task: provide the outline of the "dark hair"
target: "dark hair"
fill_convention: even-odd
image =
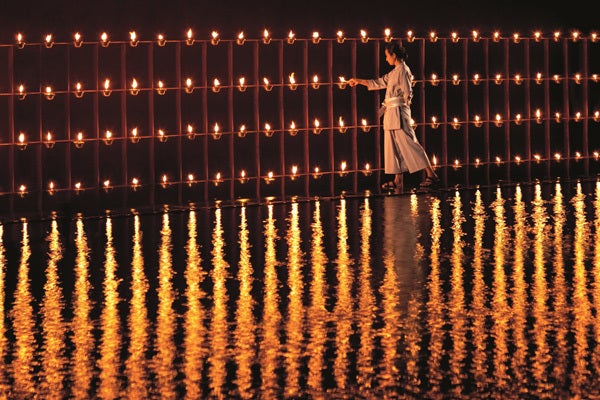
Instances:
[[[397,58],[405,62],[408,58],[408,54],[406,52],[406,48],[402,47],[400,43],[392,42],[385,44],[385,50],[387,50],[390,54],[394,54],[398,57]]]

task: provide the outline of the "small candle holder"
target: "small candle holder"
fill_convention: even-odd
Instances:
[[[158,35],[157,36],[157,42],[158,46],[163,47],[164,47],[166,43],[166,39],[165,39],[164,35],[160,34]]]
[[[81,35],[79,33],[75,33],[73,43],[74,47],[79,48],[82,46],[83,42]]]
[[[366,163],[363,170],[362,171],[364,176],[368,176],[372,175],[372,171],[371,167],[369,163]]]
[[[55,144],[55,141],[54,141],[51,133],[49,131],[46,136],[46,139],[44,143],[46,148],[49,149],[50,149],[54,148]]]
[[[319,167],[315,167],[313,172],[312,175],[313,179],[319,179],[321,177],[322,173],[320,171]]]
[[[84,140],[82,138],[78,138],[73,141],[74,144],[77,149],[81,149],[84,145]]]
[[[275,180],[274,175],[275,174],[271,171],[270,170],[264,178],[263,178],[266,184],[270,184],[271,183]]]
[[[366,119],[362,119],[361,124],[361,128],[364,133],[366,133],[370,131],[370,127],[367,123]]]
[[[193,33],[191,29],[189,29],[186,35],[186,39],[185,41],[187,46],[192,46],[194,43]]]
[[[294,33],[291,31],[290,31],[287,38],[287,42],[288,44],[292,44],[294,43],[296,38]]]
[[[107,130],[105,133],[105,137],[102,139],[105,144],[105,145],[109,146],[112,145],[113,141],[113,136],[111,131]]]
[[[237,45],[243,45],[245,42],[244,32],[240,32],[237,37],[236,40]]]
[[[166,88],[164,87],[164,83],[161,81],[158,82],[158,87],[156,89],[158,95],[165,95],[166,91]]]
[[[49,86],[47,86],[45,90],[44,95],[47,100],[53,100],[55,96],[55,94],[51,87]]]
[[[292,121],[288,130],[289,134],[292,136],[296,136],[298,132],[298,130],[296,126],[294,121]]]
[[[52,35],[48,34],[45,39],[44,42],[44,46],[47,48],[52,48],[54,44],[54,40]]]
[[[245,184],[248,180],[245,170],[242,170],[240,174],[240,176],[238,180],[241,184]]]
[[[214,31],[211,34],[211,40],[210,40],[212,45],[215,46],[219,44],[220,40],[220,38],[218,32]]]
[[[452,128],[455,130],[459,130],[461,125],[457,118],[453,118],[453,121],[451,123]]]

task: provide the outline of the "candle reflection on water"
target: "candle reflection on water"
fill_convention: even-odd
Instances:
[[[299,224],[298,203],[293,201],[288,219],[288,224],[286,236],[286,240],[288,248],[287,260],[288,284],[289,289],[287,319],[285,326],[285,330],[286,342],[284,356],[285,360],[286,380],[285,386],[286,390],[286,396],[294,397],[298,396],[300,387],[299,384],[301,358],[303,354],[303,342],[304,322],[303,293],[304,293],[302,268],[304,264],[301,246],[301,234]]]
[[[65,341],[66,329],[62,314],[64,303],[61,286],[58,275],[57,266],[62,257],[62,244],[60,240],[56,218],[51,220],[51,230],[46,240],[49,244],[48,261],[46,269],[46,282],[44,286],[44,295],[40,310],[42,318],[42,345],[41,349],[42,359],[40,374],[40,396],[47,398],[58,398],[64,395],[63,381],[65,380],[65,368],[67,361],[65,354]]]
[[[495,389],[500,393],[504,392],[509,384],[510,378],[508,371],[508,350],[507,343],[508,339],[507,332],[509,325],[510,312],[508,307],[505,269],[508,249],[511,247],[510,238],[504,210],[505,202],[499,187],[496,192],[496,199],[491,205],[494,215],[495,229],[494,236],[493,259],[494,259],[491,307],[491,314],[493,322],[491,329],[491,334],[494,340],[493,355],[494,383]]]
[[[593,224],[594,228],[593,265],[592,273],[593,283],[591,287],[592,291],[592,299],[596,313],[595,318],[592,322],[593,329],[592,334],[592,339],[596,345],[591,356],[593,372],[593,376],[600,376],[600,344],[600,313],[600,283],[600,181],[597,181],[595,188],[594,213],[595,218]]]
[[[570,374],[570,392],[576,398],[584,398],[593,390],[598,390],[598,377],[590,376],[588,361],[589,354],[588,339],[588,332],[591,327],[592,317],[590,310],[591,305],[588,299],[587,276],[585,261],[587,251],[590,241],[590,236],[585,213],[585,195],[581,190],[581,183],[577,182],[577,194],[571,200],[574,207],[574,220],[575,218],[573,245],[574,260],[572,304],[573,308],[573,333],[574,337],[573,350],[573,367]]]
[[[462,226],[465,220],[462,211],[462,203],[460,195],[456,190],[452,204],[452,229],[453,239],[451,260],[450,292],[448,298],[448,319],[451,325],[449,334],[452,344],[449,355],[450,377],[451,390],[455,396],[460,396],[463,390],[463,382],[465,378],[464,369],[466,350],[465,338],[466,334],[465,304],[464,281],[464,270],[463,266],[464,258],[464,253],[463,249],[465,245],[463,238],[464,234]]]
[[[237,396],[244,399],[256,397],[252,389],[252,366],[256,357],[256,322],[253,313],[255,304],[252,293],[254,271],[252,266],[251,257],[248,225],[246,211],[246,205],[240,208],[239,243],[239,253],[238,272],[237,279],[239,283],[239,297],[237,302],[236,315],[235,319],[236,325],[234,336],[236,352],[235,359],[237,365],[236,376],[236,385],[238,389]]]
[[[265,251],[264,256],[264,289],[262,323],[263,334],[259,339],[259,358],[261,370],[261,392],[265,398],[275,398],[278,394],[278,387],[276,370],[280,363],[280,341],[279,332],[281,321],[281,315],[279,309],[279,301],[278,289],[279,283],[276,269],[279,265],[276,256],[276,250],[277,232],[275,226],[275,220],[273,214],[273,204],[267,204],[268,216],[264,226]]]
[[[89,265],[90,249],[89,249],[82,216],[78,215],[76,222],[76,235],[75,286],[74,290],[72,331],[74,348],[73,353],[72,375],[73,377],[73,397],[83,399],[89,397],[88,391],[89,391],[93,376],[92,352],[94,347],[94,339],[92,333],[93,326],[90,315],[92,308],[90,296],[91,285],[89,281]]]
[[[396,365],[398,357],[397,345],[400,331],[399,327],[400,317],[400,313],[398,309],[399,297],[399,284],[396,269],[396,261],[393,253],[385,252],[383,261],[385,270],[382,284],[380,288],[383,325],[380,332],[380,337],[383,355],[379,369],[379,386],[384,393],[392,394],[398,389],[399,377],[399,371]]]
[[[149,324],[146,305],[146,297],[149,285],[144,269],[144,261],[142,249],[142,232],[140,224],[140,215],[134,214],[134,228],[132,241],[133,247],[131,266],[131,295],[127,325],[129,334],[128,355],[125,364],[125,375],[127,379],[126,397],[131,398],[148,398],[148,363],[146,357],[148,346],[148,340]]]
[[[158,307],[156,319],[156,339],[154,347],[153,370],[156,376],[156,389],[163,399],[175,398],[176,394],[174,380],[177,372],[174,366],[174,359],[177,353],[174,341],[174,335],[176,327],[176,322],[173,304],[175,297],[172,286],[173,273],[172,266],[172,232],[170,226],[169,214],[166,210],[162,215],[162,227],[160,233],[161,238],[159,251],[158,264]]]
[[[564,323],[569,319],[569,313],[567,299],[565,273],[564,269],[565,267],[563,250],[564,246],[564,235],[565,213],[561,185],[558,181],[555,185],[555,193],[552,201],[553,205],[553,227],[554,235],[552,247],[554,254],[552,263],[554,274],[552,281],[551,299],[553,303],[553,319],[554,339],[556,344],[553,348],[553,356],[555,360],[553,367],[552,376],[558,387],[564,387],[566,377],[567,379],[565,367],[568,355],[566,352],[567,347],[567,339],[568,325]]]
[[[186,399],[196,399],[201,398],[200,382],[202,378],[203,360],[205,354],[204,345],[207,333],[203,323],[205,316],[205,311],[201,302],[205,295],[200,286],[206,276],[205,272],[201,267],[201,256],[197,239],[197,226],[196,211],[192,209],[189,213],[187,222],[188,238],[186,249],[187,257],[187,263],[185,271],[186,291],[185,290],[186,311],[184,316],[183,327],[184,340],[183,364],[185,395]]]
[[[214,219],[214,230],[205,234],[212,253],[206,269],[212,271],[210,280],[202,266],[195,209],[176,219],[171,211],[148,217],[106,218],[96,225],[79,215],[75,222],[75,247],[63,243],[58,221],[0,225],[0,397],[139,398],[256,398],[354,396],[363,398],[412,397],[592,398],[600,393],[596,382],[600,369],[600,320],[600,182],[593,197],[580,185],[572,188],[557,183],[545,196],[541,185],[511,190],[493,190],[488,208],[479,189],[469,203],[469,191],[435,196],[418,195],[336,200],[325,212],[327,224],[322,224],[322,201],[316,200],[303,208],[296,202],[284,204],[285,213],[275,205],[221,209],[204,214]],[[155,271],[147,278],[145,265],[141,221],[150,221],[151,227],[161,217],[161,228],[148,231]],[[180,256],[174,234],[187,223],[184,266],[176,268]],[[127,227],[134,224],[125,244],[113,237],[113,226]],[[129,287],[120,285],[118,251],[132,268],[121,271]],[[262,219],[263,210],[269,211],[261,233],[248,229]],[[265,246],[257,251],[260,267],[253,266],[252,245]],[[226,246],[225,239],[236,234],[239,246]],[[232,278],[228,261],[235,259],[238,265]],[[311,219],[310,231],[303,232],[303,219]],[[156,298],[151,297],[149,282],[156,282]],[[44,244],[30,232],[44,232]],[[229,217],[239,210],[239,224]],[[91,241],[100,236],[103,247]],[[7,249],[7,237],[15,246]],[[278,229],[286,230],[280,241]],[[103,287],[95,291],[92,281]]]
[[[484,280],[484,272],[486,257],[484,245],[485,222],[487,216],[485,206],[482,200],[481,190],[475,191],[475,200],[473,206],[472,216],[474,224],[473,236],[472,279],[471,322],[472,348],[473,346],[472,361],[470,372],[474,379],[482,389],[487,390],[490,384],[487,377],[486,350],[488,339],[486,324],[486,317],[488,314],[487,302],[488,292],[486,284]]]
[[[333,312],[333,321],[335,328],[335,345],[336,353],[333,372],[337,388],[343,391],[347,387],[348,367],[348,354],[350,350],[349,338],[352,333],[353,309],[352,287],[353,283],[352,275],[350,270],[352,262],[349,254],[348,241],[348,231],[347,220],[346,199],[342,198],[338,208],[337,221],[338,225],[337,232],[338,237],[336,267],[337,286],[335,294],[336,303]]]
[[[100,317],[100,327],[101,333],[99,345],[99,349],[100,357],[97,363],[97,367],[99,371],[99,379],[98,394],[100,398],[105,399],[112,398],[120,396],[121,389],[120,376],[119,370],[116,366],[120,365],[121,335],[120,319],[118,306],[120,301],[118,291],[119,281],[116,276],[117,264],[115,250],[113,242],[113,228],[112,219],[109,214],[106,219],[105,228],[104,269],[103,292],[103,305]]]
[[[426,306],[427,314],[425,318],[429,339],[427,350],[429,355],[427,361],[428,397],[439,397],[441,389],[440,387],[443,376],[440,367],[444,353],[444,334],[443,327],[445,323],[444,318],[444,298],[442,288],[442,282],[440,275],[441,238],[443,230],[440,219],[441,219],[440,198],[433,198],[430,207],[430,216],[432,225],[430,232],[431,239],[430,258],[430,270],[427,285],[428,298]]]
[[[410,297],[407,308],[406,321],[403,325],[403,333],[406,340],[406,351],[405,355],[406,359],[406,370],[403,379],[406,383],[405,388],[406,392],[415,394],[420,393],[421,378],[419,376],[420,361],[422,348],[421,342],[423,333],[422,330],[422,324],[420,320],[421,306],[423,299],[423,292],[419,290],[414,292]],[[415,234],[416,241],[414,244],[414,258],[416,263],[426,263],[424,247],[419,241],[422,236],[422,232],[416,229]],[[412,224],[417,227],[417,222],[421,219],[420,214],[418,197],[416,193],[410,194],[410,213]]]
[[[15,340],[13,348],[12,361],[13,385],[12,390],[15,396],[23,398],[31,397],[35,392],[35,382],[33,373],[34,369],[34,354],[36,350],[36,343],[35,336],[37,331],[34,316],[32,304],[33,299],[30,290],[29,265],[29,259],[31,255],[31,249],[29,241],[28,226],[28,222],[22,221],[22,230],[21,253],[18,270],[17,285],[15,290],[14,299],[11,312],[12,324],[12,329],[15,336]]]
[[[372,231],[372,212],[368,198],[366,198],[363,203],[360,214],[361,219],[360,230],[360,250],[358,288],[358,306],[356,315],[357,321],[357,328],[360,339],[360,345],[357,351],[357,382],[359,389],[362,393],[369,393],[373,386],[374,382],[373,352],[375,347],[374,343],[375,337],[375,329],[373,329],[373,311],[376,305],[373,290],[371,286],[372,273],[371,262],[371,250],[370,243]]]
[[[213,285],[213,307],[210,317],[211,319],[209,331],[210,345],[209,347],[210,351],[208,359],[209,367],[208,373],[210,392],[210,397],[218,398],[222,398],[226,396],[224,385],[227,372],[226,367],[229,346],[228,339],[228,332],[227,307],[228,295],[226,286],[226,282],[228,275],[229,264],[225,261],[224,252],[225,243],[223,237],[222,214],[222,209],[216,208],[214,215],[215,221],[212,236],[212,243],[213,247],[211,252],[213,269],[211,273]]]
[[[528,341],[526,333],[527,325],[527,316],[529,308],[527,290],[527,284],[525,278],[525,257],[526,251],[529,247],[529,242],[527,236],[528,227],[527,224],[527,216],[523,199],[523,195],[520,184],[515,188],[514,213],[514,247],[512,281],[513,285],[512,290],[512,316],[511,320],[512,330],[512,338],[514,349],[512,353],[511,362],[511,368],[516,381],[523,387],[527,379],[526,370],[528,359]],[[526,396],[526,389],[522,389],[518,392],[522,396]]]
[[[549,332],[548,313],[547,305],[548,297],[545,266],[545,252],[547,244],[546,229],[547,215],[544,206],[544,201],[541,194],[541,185],[535,184],[532,215],[533,227],[533,279],[531,292],[532,304],[530,305],[533,322],[531,336],[533,340],[532,375],[535,395],[539,396],[546,395],[551,388],[547,375],[547,368],[551,359],[550,350],[547,340],[547,336]]]
[[[327,339],[327,335],[326,326],[328,313],[326,307],[328,290],[325,273],[328,260],[323,244],[324,236],[324,232],[321,217],[321,205],[320,201],[315,201],[311,227],[310,265],[311,263],[310,300],[310,306],[307,308],[308,332],[309,337],[306,350],[308,358],[307,366],[308,370],[307,385],[310,390],[317,392],[322,389],[322,380],[325,363],[324,354],[325,343]]]

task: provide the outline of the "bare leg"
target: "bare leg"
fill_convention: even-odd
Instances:
[[[394,182],[396,186],[395,191],[397,193],[403,193],[403,174],[401,173],[395,175]]]

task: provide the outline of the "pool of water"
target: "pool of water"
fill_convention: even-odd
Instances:
[[[0,393],[1,397],[138,398],[556,398],[588,398],[600,395],[600,183],[552,183],[407,195],[333,199],[233,207],[176,210],[123,216],[61,218],[0,224]]]

